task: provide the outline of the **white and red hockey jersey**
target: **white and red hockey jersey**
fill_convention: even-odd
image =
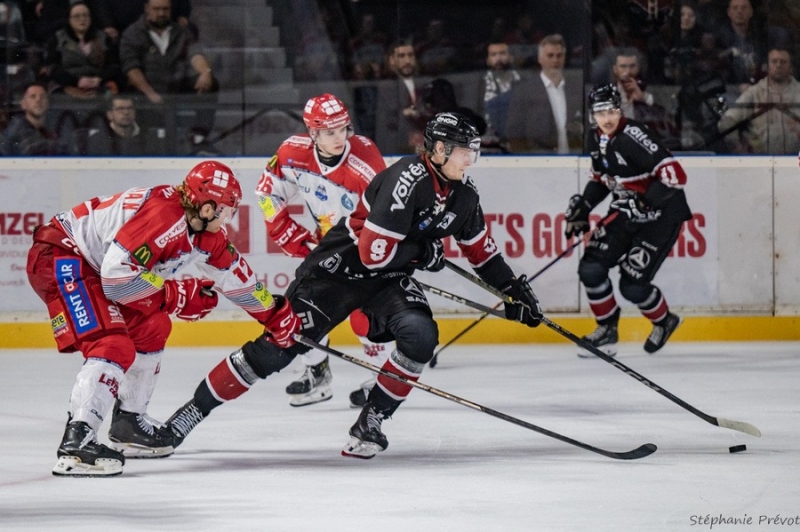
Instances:
[[[112,301],[125,305],[147,305],[162,288],[164,279],[178,276],[189,264],[194,264],[203,275],[214,281],[215,289],[261,322],[267,310],[272,307],[273,298],[264,286],[258,282],[250,266],[230,242],[224,229],[216,233],[206,232],[190,233],[178,191],[175,187],[163,185],[151,188],[136,188],[108,197],[94,198],[55,216],[53,222],[65,232],[75,244],[77,251],[100,275],[104,294]]]
[[[285,140],[268,163],[256,188],[256,193],[267,223],[273,222],[286,209],[290,201],[299,195],[315,220],[320,238],[341,218],[349,215],[355,208],[361,195],[375,175],[386,167],[380,152],[372,141],[360,135],[354,135],[347,140],[342,157],[334,167],[328,167],[320,161],[312,139],[307,135],[296,135]]]

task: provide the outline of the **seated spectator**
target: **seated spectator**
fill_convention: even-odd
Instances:
[[[746,90],[725,113],[719,123],[719,128],[722,133],[732,130],[726,138],[735,153],[742,153],[794,154],[800,151],[800,113],[797,106],[800,101],[800,84],[794,77],[792,71],[792,59],[788,50],[773,46],[768,53],[767,76]]]
[[[115,49],[109,37],[94,25],[88,4],[81,0],[77,0],[70,6],[67,26],[57,30],[48,43],[45,61],[49,78],[58,85],[57,91],[62,92],[79,99],[92,99],[102,96],[105,92],[117,93],[120,70]]]
[[[35,26],[36,30],[35,40],[42,45],[46,44],[52,37],[56,31],[64,27],[68,22],[70,9],[75,0],[39,0],[36,4],[36,8],[34,12],[37,18]],[[85,0],[92,13],[98,13],[105,10],[106,6],[106,2],[112,0]],[[98,18],[96,22],[103,31],[108,33],[112,40],[115,33],[112,27],[107,27],[105,19]],[[119,0],[118,4],[124,4],[128,2]]]
[[[114,43],[118,43],[122,33],[141,17],[146,0],[91,0],[90,6],[98,25],[107,33]],[[173,0],[171,6],[171,13],[172,21],[185,27],[189,27],[195,34],[197,39],[196,28],[190,23],[191,7],[191,0]]]
[[[213,74],[209,63],[190,30],[184,26],[171,22],[171,0],[146,0],[143,13],[139,20],[126,29],[120,40],[120,56],[122,72],[126,75],[130,87],[141,93],[153,104],[163,104],[165,95],[194,95],[192,101],[198,104],[197,118],[194,126],[212,130],[214,118],[214,106],[219,86]],[[157,117],[163,120],[163,112]]]
[[[106,114],[107,121],[103,129],[92,129],[87,132],[85,154],[93,156],[137,156],[147,154],[144,135],[136,120],[136,112],[133,99],[128,95],[117,94],[108,98],[108,102]]]
[[[577,150],[582,142],[582,126],[583,86],[578,72],[572,72],[568,78],[565,70],[566,46],[562,35],[554,34],[543,38],[538,47],[538,58],[542,72],[518,84],[512,92],[507,121],[507,134],[511,151],[517,153],[569,153],[572,149]]]
[[[612,76],[617,86],[621,96],[622,102],[621,108],[625,117],[634,119],[645,123],[669,149],[675,149],[679,147],[679,135],[676,129],[674,120],[668,115],[664,107],[656,103],[653,95],[646,91],[646,86],[640,66],[640,59],[638,50],[634,48],[624,48],[616,50],[614,63],[612,67]]]
[[[33,80],[33,74],[27,66],[27,45],[25,26],[22,12],[17,4],[11,1],[0,0],[0,69],[3,73],[3,83],[0,83],[0,102],[12,101],[14,92],[22,86]]]
[[[374,15],[368,13],[363,15],[359,32],[349,43],[349,48],[354,71],[353,79],[377,79],[383,76],[382,68],[386,38],[385,34],[376,29]]]
[[[424,38],[415,46],[415,52],[422,74],[434,76],[455,71],[457,67],[456,49],[451,39],[446,35],[443,20],[439,19],[433,19],[428,22]]]
[[[0,153],[8,156],[59,155],[65,155],[71,153],[67,144],[59,140],[58,135],[44,126],[49,106],[48,94],[45,87],[39,83],[31,83],[26,88],[20,102],[20,107],[23,113],[12,118],[3,134],[0,146]]]
[[[511,92],[515,84],[522,80],[519,71],[512,67],[512,57],[510,53],[508,44],[501,42],[494,42],[487,45],[486,52],[486,64],[488,68],[481,79],[479,87],[479,99],[478,103],[488,127],[488,134],[502,141],[506,138],[506,121],[508,109],[511,98]]]
[[[387,63],[391,80],[382,82],[379,88],[375,118],[375,141],[381,152],[387,155],[414,153],[417,146],[423,143],[422,133],[427,122],[422,112],[423,104],[416,81],[418,67],[414,46],[409,39],[399,39],[389,46]]]
[[[753,8],[750,0],[729,0],[727,12],[727,19],[718,30],[717,39],[722,48],[726,50],[729,57],[730,70],[728,78],[728,82],[740,84],[741,91],[763,77],[762,66],[766,58],[766,31],[755,24],[753,18]]]

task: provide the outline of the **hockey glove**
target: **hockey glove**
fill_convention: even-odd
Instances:
[[[647,223],[657,220],[662,215],[661,210],[653,210],[646,206],[637,196],[617,199],[611,203],[610,207],[618,211],[627,217],[629,221],[636,223]]]
[[[217,294],[212,289],[214,281],[207,279],[190,278],[178,281],[169,279],[164,281],[164,302],[162,308],[166,312],[186,321],[195,321],[203,318],[217,306],[218,302]]]
[[[441,271],[445,266],[444,246],[441,240],[437,239],[435,240],[427,240],[421,243],[422,251],[412,263],[416,269],[434,272]]]
[[[285,297],[277,295],[273,295],[274,301],[274,306],[268,316],[263,322],[268,340],[284,349],[290,347],[295,343],[293,335],[301,329],[301,320],[293,310],[289,302]]]
[[[513,321],[517,321],[523,323],[532,328],[537,327],[541,322],[543,315],[538,300],[532,290],[526,276],[523,275],[508,282],[501,290],[504,293],[513,299],[515,303],[505,303],[504,307],[506,318]]]
[[[574,235],[577,236],[587,231],[589,227],[589,215],[592,209],[591,205],[584,199],[582,195],[576,194],[570,198],[568,207],[565,212],[565,216],[567,224],[565,231],[566,239]]]
[[[266,222],[269,237],[279,245],[284,253],[292,257],[305,258],[310,252],[312,247],[318,243],[312,234],[305,228],[296,222],[285,213],[280,215],[272,222]]]

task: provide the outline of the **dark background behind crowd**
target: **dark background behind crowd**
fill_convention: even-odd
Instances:
[[[419,126],[438,111],[455,110],[470,115],[484,135],[485,153],[583,153],[583,131],[590,120],[585,111],[585,95],[595,83],[618,83],[626,115],[646,122],[675,152],[795,154],[800,150],[800,89],[794,75],[800,68],[800,0],[545,0],[511,1],[440,0],[433,2],[353,0],[0,0],[0,150],[6,155],[269,155],[290,132],[303,132],[301,109],[307,97],[331,91],[349,104],[356,132],[374,138],[385,155],[410,152],[419,140]],[[183,54],[166,71],[184,71],[184,79],[158,87],[155,96],[136,76],[137,68],[156,85],[147,59],[131,59],[131,40],[138,23],[144,57],[158,58],[159,45],[146,37],[171,26],[171,38],[180,35]],[[170,9],[168,18],[159,21],[146,10],[162,8],[165,2]],[[36,136],[38,142],[20,142],[26,136]],[[163,56],[172,53],[165,39]]]

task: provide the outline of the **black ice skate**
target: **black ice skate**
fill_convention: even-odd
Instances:
[[[173,448],[177,448],[184,440],[187,435],[204,419],[204,415],[197,407],[192,399],[174,413],[166,423],[164,427],[158,430],[160,437],[171,438]]]
[[[672,313],[668,313],[666,317],[658,324],[654,324],[653,329],[646,341],[644,345],[645,351],[651,354],[656,352],[664,346],[671,335],[682,322],[682,318]]]
[[[613,357],[617,354],[618,332],[617,322],[605,325],[600,325],[591,333],[583,337],[582,339],[609,356]],[[578,353],[578,357],[583,358],[592,358],[596,356],[587,349],[581,349]]]
[[[303,406],[325,401],[332,399],[332,374],[330,370],[328,357],[319,364],[312,366],[306,366],[303,375],[297,380],[289,384],[286,389],[286,393],[290,395],[289,402],[291,406]]]
[[[349,433],[351,437],[350,441],[346,444],[342,451],[342,455],[364,459],[368,459],[373,457],[378,453],[384,451],[388,446],[388,440],[385,435],[381,432],[381,425],[386,416],[382,413],[376,410],[373,405],[367,402],[364,406],[356,422],[350,429]]]
[[[374,377],[361,383],[360,387],[349,394],[350,406],[353,408],[362,408],[367,402],[370,391],[376,382],[376,378]]]
[[[112,448],[122,453],[127,458],[162,458],[170,456],[174,451],[171,437],[162,431],[157,431],[161,424],[152,420],[148,415],[120,410],[120,401],[116,401],[114,409],[108,435]]]
[[[122,453],[116,451],[98,442],[95,431],[85,422],[75,421],[67,424],[61,444],[57,452],[58,460],[52,472],[56,476],[90,477],[111,476],[121,475],[125,459]]]

